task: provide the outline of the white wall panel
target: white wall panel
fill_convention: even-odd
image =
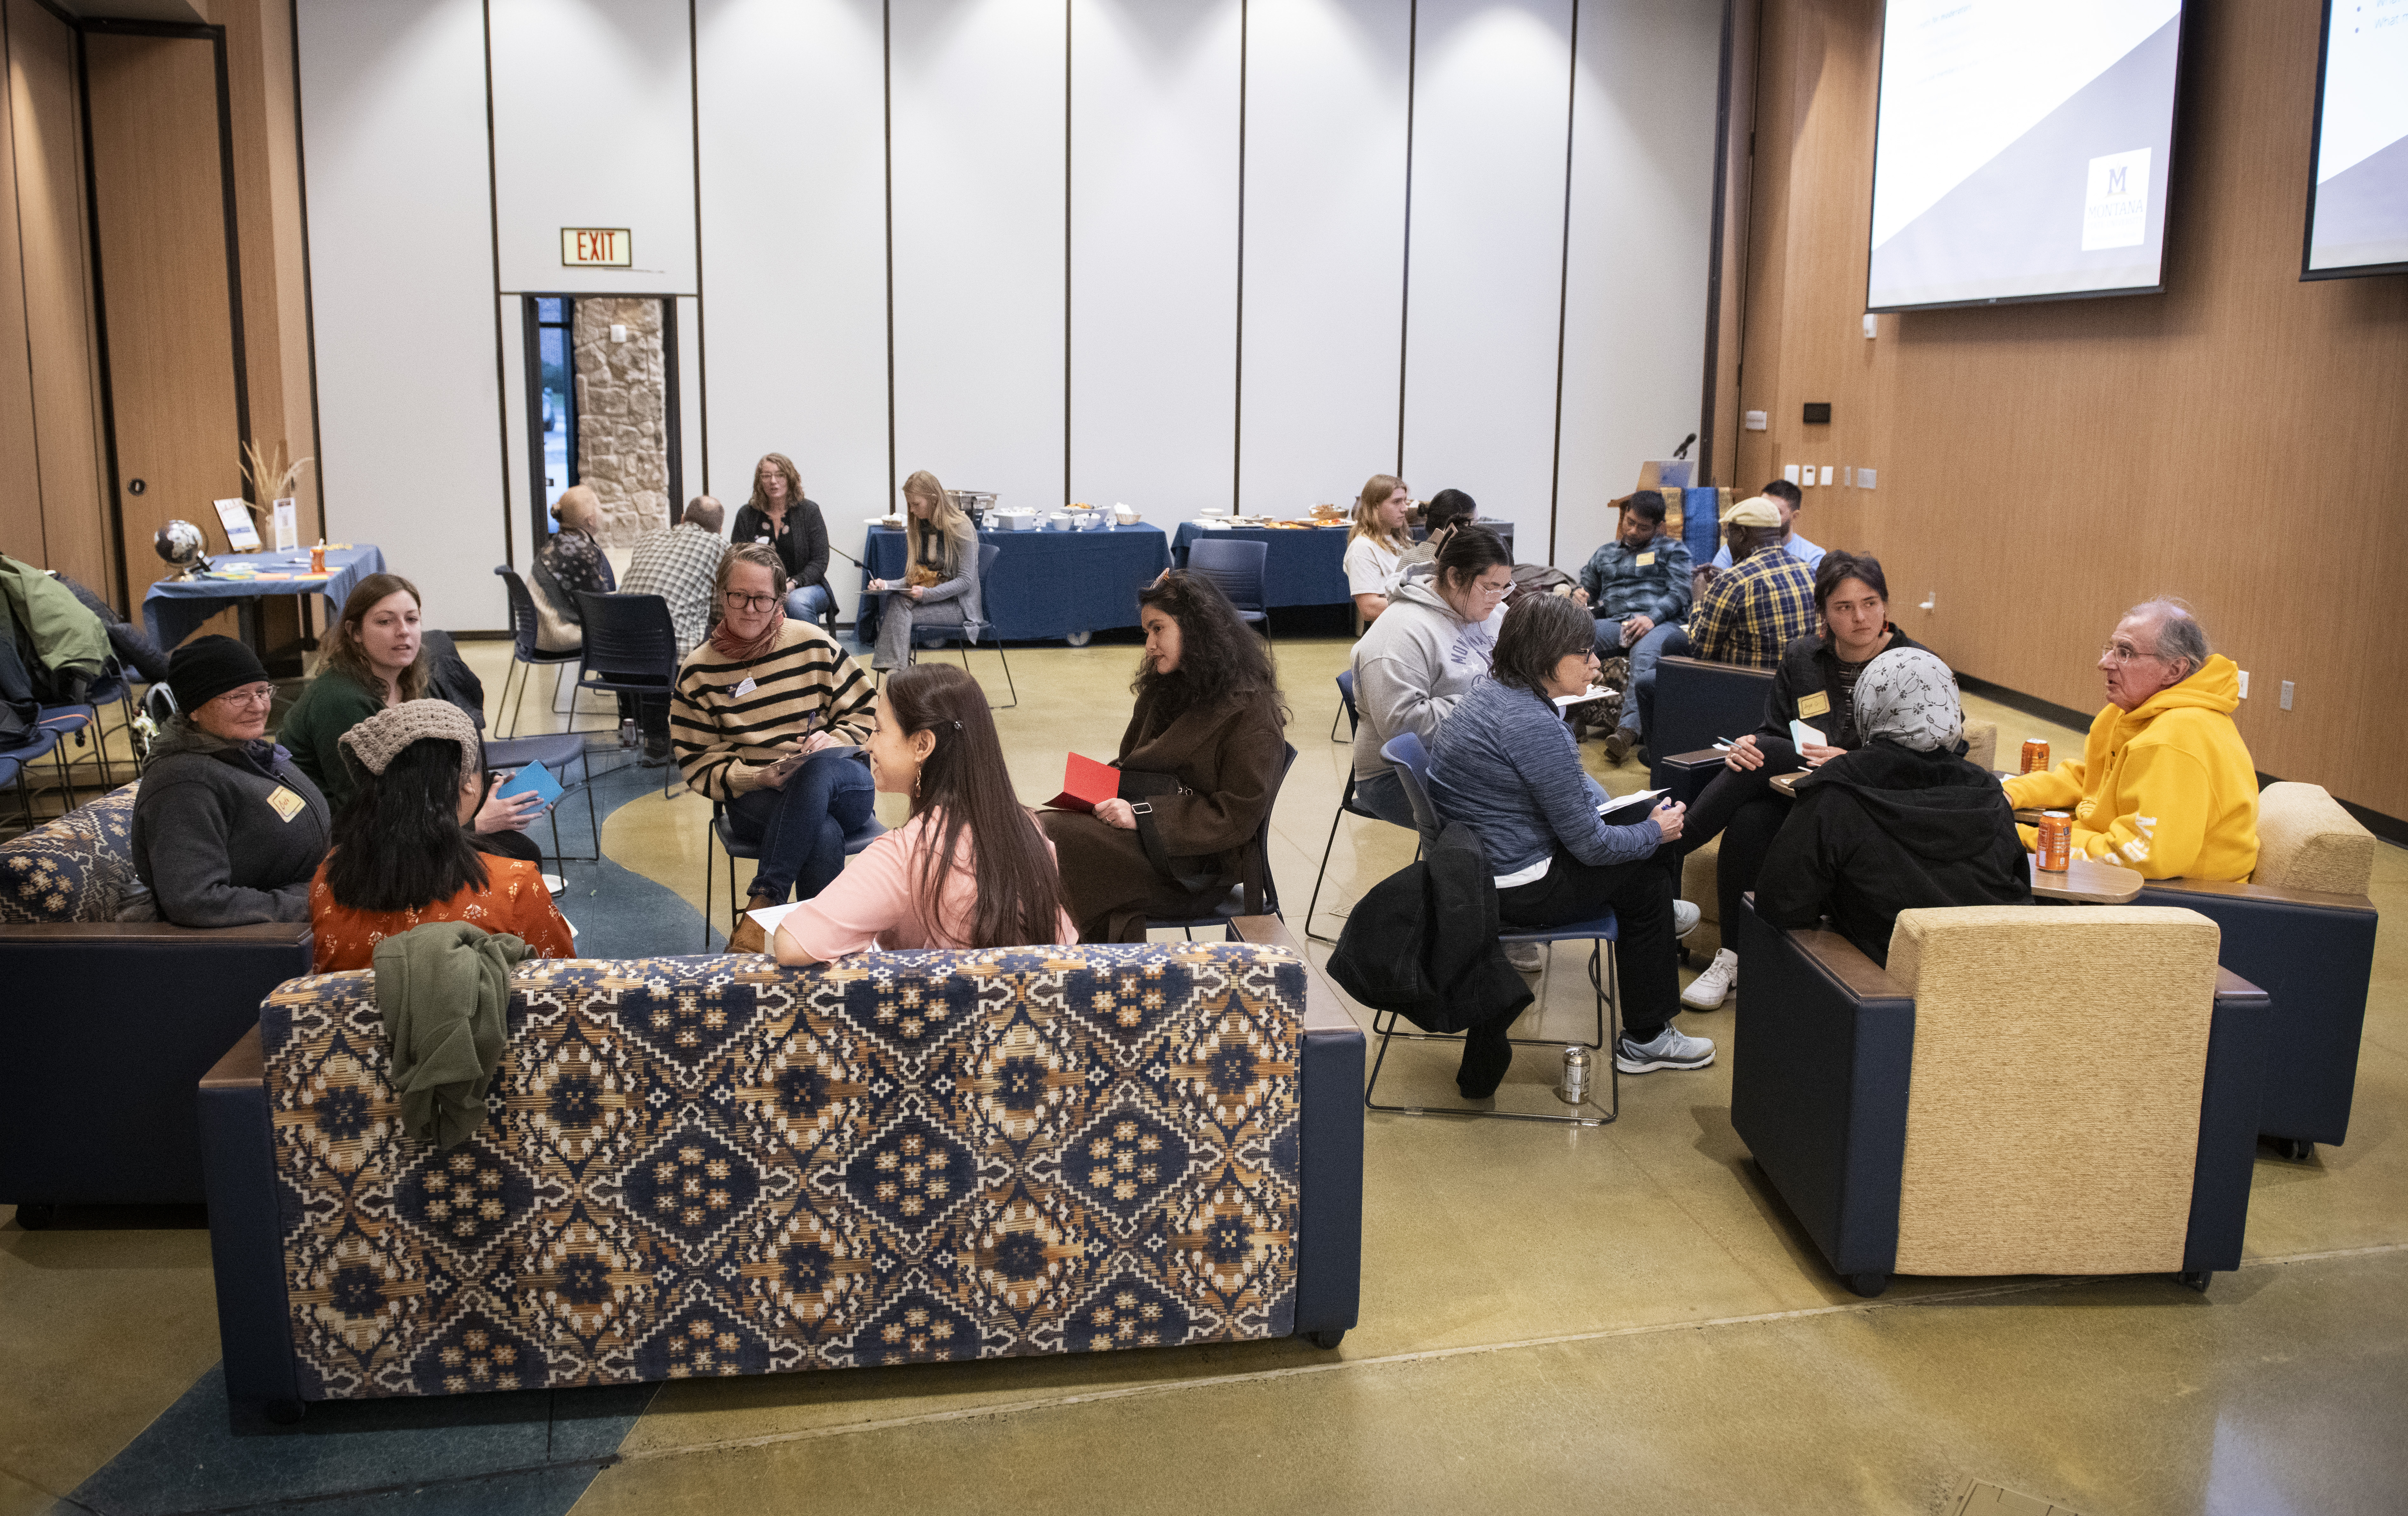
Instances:
[[[681,479],[678,496],[671,503],[673,519],[681,513],[688,499],[705,493],[706,459],[704,450],[704,379],[700,357],[701,335],[698,298],[687,296],[676,299],[678,350],[673,358],[679,381],[681,413],[676,422],[681,450]]]
[[[529,513],[548,522],[547,508],[534,484],[528,408],[525,400],[527,381],[525,342],[527,322],[523,297],[516,294],[496,295],[501,366],[501,414],[507,463],[502,472],[508,508],[509,532],[523,573],[538,539]]]
[[[1455,486],[1474,495],[1483,515],[1513,521],[1526,561],[1543,550],[1552,477],[1570,74],[1570,0],[1422,0],[1419,12],[1403,471],[1419,496]],[[1634,301],[1655,298],[1644,289],[1627,292]]]
[[[888,498],[884,136],[880,0],[703,0],[696,12],[702,142],[701,212],[708,283],[699,343],[708,380],[710,486],[732,513],[747,500],[759,457],[775,451],[795,460],[810,496],[823,506],[833,543],[859,556],[867,518],[882,512]],[[829,579],[849,616],[859,571],[832,557]],[[701,491],[699,462],[689,462],[688,494]]]
[[[892,42],[896,420],[898,477],[926,467],[951,488],[999,491],[1005,504],[1056,509],[1064,496],[1065,0],[893,0]]]
[[[688,7],[657,0],[491,0],[494,179],[498,187],[501,286],[505,292],[693,293],[695,284],[693,105]],[[630,228],[635,266],[625,269],[573,269],[561,265],[562,227]]]
[[[1123,500],[1151,509],[1158,525],[1230,503],[1235,443],[1240,0],[1164,5],[1158,0],[1072,0],[1071,126],[1071,495],[1101,506]]]
[[[1366,479],[1396,465],[1405,198],[1409,13],[1394,0],[1285,0],[1252,7],[1248,48],[1240,494],[1245,510],[1293,513],[1316,502],[1352,503]]]
[[[330,537],[380,544],[390,567],[419,583],[430,624],[466,630],[506,628],[506,599],[490,569],[505,558],[503,472],[496,369],[481,5],[476,0],[298,0],[297,14],[323,497]]]
[[[1719,8],[1678,0],[1582,0],[1576,86],[1557,554],[1563,564],[1580,563],[1614,530],[1607,501],[1629,491],[1645,458],[1667,456],[1684,436],[1699,428],[1720,33]]]

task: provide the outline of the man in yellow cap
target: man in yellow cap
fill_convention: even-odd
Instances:
[[[2245,881],[2258,861],[2258,781],[2251,756],[2230,716],[2240,701],[2237,665],[2226,656],[2212,654],[2204,630],[2182,601],[2160,598],[2135,607],[2119,622],[2097,665],[2105,677],[2109,703],[2093,721],[2081,757],[2063,761],[2048,771],[2007,779],[2008,796],[2018,808],[2071,809],[2072,851],[2159,879],[2179,877],[2217,881]],[[2020,827],[2027,849],[2036,846],[2034,829]]]
[[[1735,566],[1714,577],[1700,594],[1689,623],[1651,650],[1656,656],[1678,654],[1769,669],[1777,668],[1787,643],[1817,628],[1813,572],[1784,547],[1784,519],[1776,503],[1760,494],[1737,503],[1723,518],[1724,536]],[[1634,654],[1629,687],[1639,712],[1642,736],[1651,731],[1656,669],[1651,657],[1643,669]]]

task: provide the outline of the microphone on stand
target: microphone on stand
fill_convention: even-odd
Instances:
[[[1691,432],[1674,451],[1672,456],[1676,460],[1684,459],[1690,446],[1698,440],[1698,436],[1697,432]]]

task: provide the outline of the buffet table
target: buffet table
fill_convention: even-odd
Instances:
[[[1000,550],[983,594],[988,639],[1010,641],[1065,639],[1082,642],[1093,632],[1139,624],[1137,594],[1170,565],[1166,536],[1159,527],[1141,523],[1090,531],[980,531],[980,540]],[[899,579],[908,565],[905,535],[900,528],[874,526],[868,530],[864,554],[863,595],[856,620],[861,642],[872,645],[882,597],[866,591],[868,579]]]

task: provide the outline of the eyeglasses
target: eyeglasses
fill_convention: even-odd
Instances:
[[[261,684],[224,692],[221,697],[231,704],[251,705],[266,705],[272,702],[274,692],[273,685]]]
[[[725,607],[731,610],[742,610],[766,611],[778,603],[778,597],[773,594],[749,594],[739,592],[727,592],[722,596]]]
[[[2100,650],[2101,658],[2122,665],[2144,659],[2158,659],[2162,656],[2156,652],[2143,652],[2124,644],[2107,644]]]

